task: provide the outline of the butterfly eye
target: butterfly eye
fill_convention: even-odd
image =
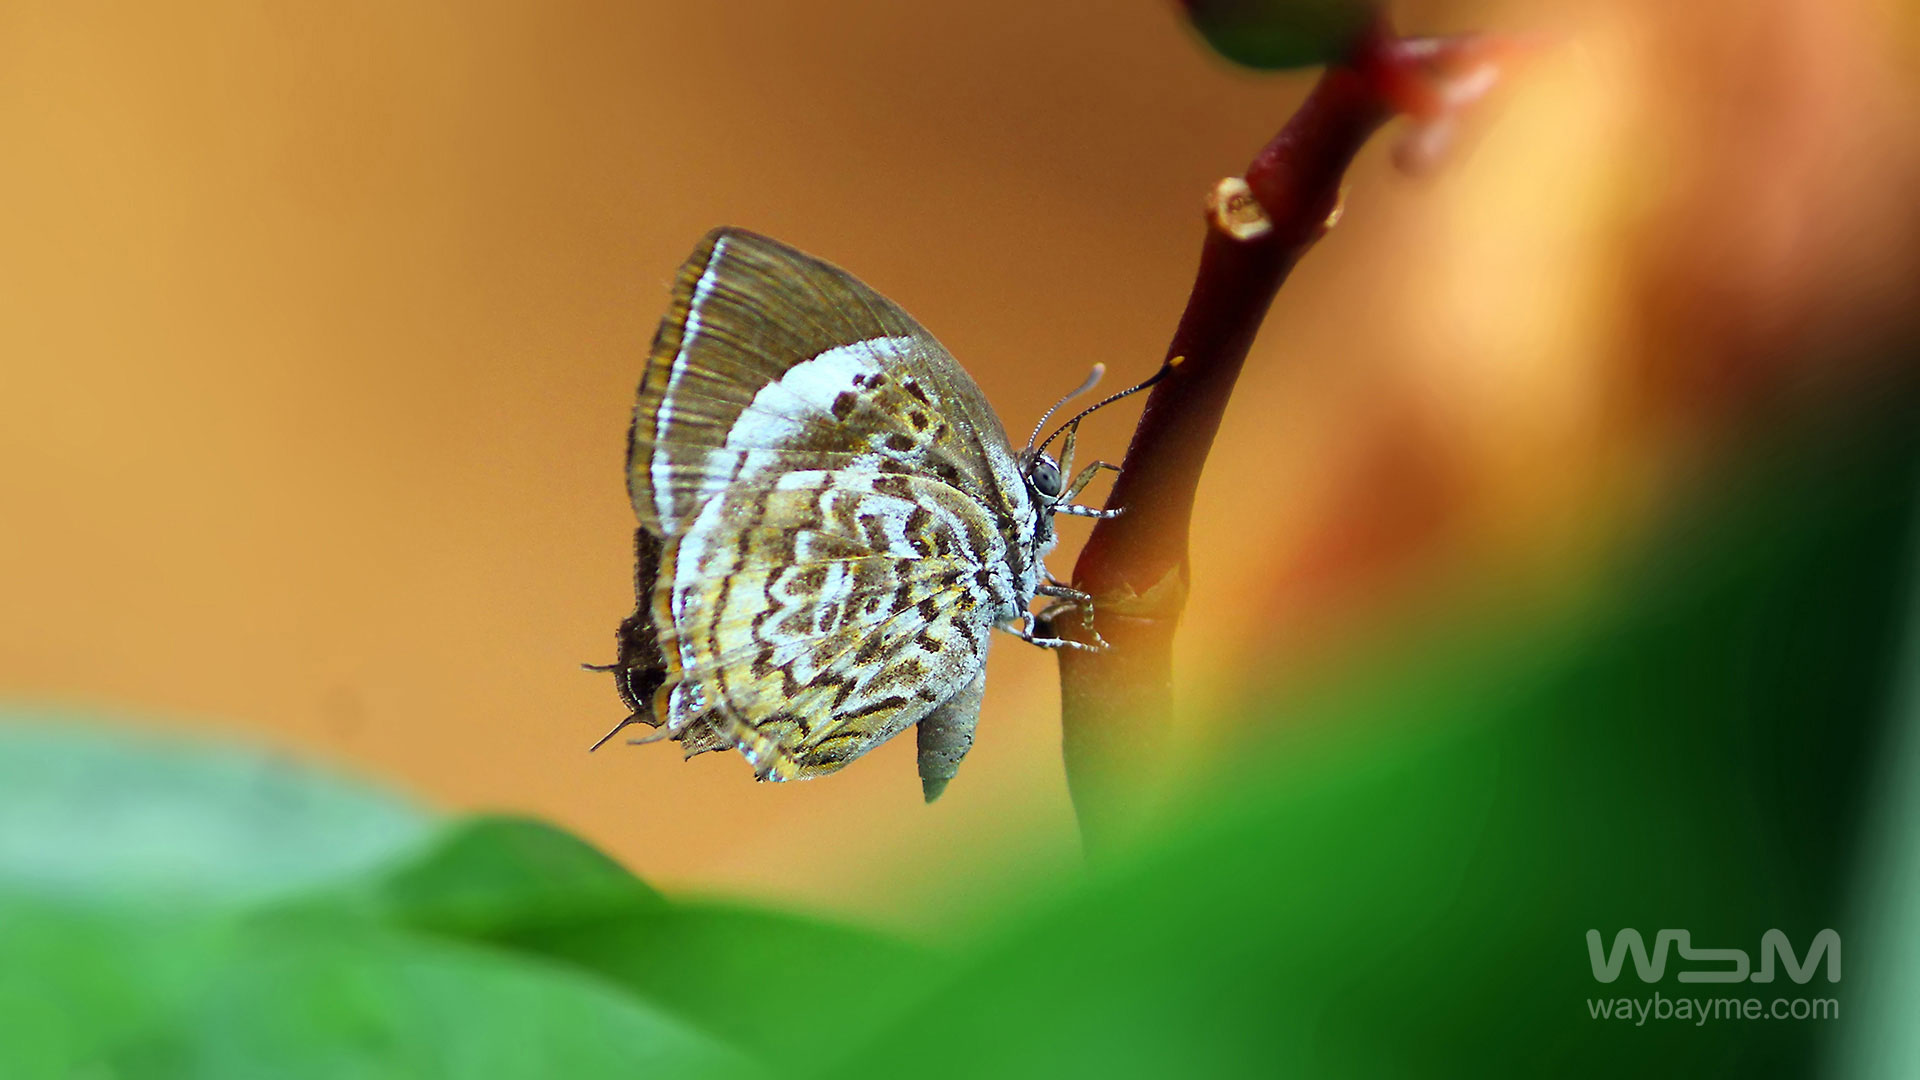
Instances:
[[[1061,495],[1062,489],[1061,476],[1057,466],[1053,461],[1043,455],[1036,458],[1028,468],[1028,480],[1037,492],[1048,499],[1056,499]]]

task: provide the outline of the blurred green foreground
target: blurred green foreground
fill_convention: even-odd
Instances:
[[[1777,439],[1753,451],[1620,570],[1608,610],[1460,635],[1380,661],[1334,690],[1277,705],[1259,776],[1233,763],[1160,839],[1092,868],[1077,884],[1004,917],[984,942],[908,944],[787,914],[665,898],[576,839],[534,821],[435,818],[370,788],[246,750],[172,742],[15,710],[0,729],[0,1077],[30,1077],[1271,1076],[1920,1075],[1920,1044],[1911,1030],[1920,973],[1916,763],[1915,414],[1905,407]],[[1641,980],[1595,981],[1584,935],[1678,927],[1699,947],[1747,949],[1777,927],[1801,950],[1826,927],[1845,941],[1842,982],[1703,984]],[[1839,1020],[1596,1020],[1590,1000],[1673,997],[1837,998]]]

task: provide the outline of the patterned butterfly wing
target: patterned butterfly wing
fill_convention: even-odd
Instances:
[[[643,537],[641,610],[622,627],[623,691],[640,720],[662,726],[691,753],[729,746],[742,750],[762,777],[782,779],[828,773],[922,718],[922,770],[932,798],[970,742],[990,628],[1024,610],[1035,584],[1031,551],[1008,537],[1030,535],[1035,515],[1000,423],[961,367],[905,313],[842,271],[764,237],[725,228],[708,235],[681,270],[642,382],[630,446],[629,483],[644,533],[661,538],[650,590]],[[651,687],[651,709],[637,697]]]
[[[1005,555],[1005,541],[973,499],[940,481],[907,475],[833,470],[786,473],[773,486],[738,486],[708,504],[687,534],[668,542],[653,601],[670,672],[659,697],[668,724],[716,730],[741,750],[762,776],[785,780],[829,773],[932,712],[972,682],[983,668],[993,624],[1010,615],[1017,589]]]
[[[899,308],[845,272],[767,237],[727,227],[709,233],[681,268],[641,382],[629,447],[629,487],[641,524],[662,536],[678,535],[707,501],[743,477],[812,468],[879,467],[884,463],[936,477],[978,499],[992,512],[1010,515],[1026,502],[1025,488],[1012,464],[1006,433],[975,383],[930,335]]]

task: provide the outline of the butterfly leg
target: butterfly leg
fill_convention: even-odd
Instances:
[[[1054,598],[1056,602],[1047,605],[1035,616],[1035,622],[1042,630],[1042,637],[1054,636],[1047,631],[1057,617],[1073,611],[1079,612],[1082,626],[1092,632],[1094,648],[1105,651],[1110,645],[1093,628],[1094,599],[1091,594],[1074,588],[1047,573],[1045,582],[1036,589],[1036,595]]]
[[[1100,509],[1085,506],[1065,504],[1054,505],[1052,512],[1058,514],[1105,519],[1118,517],[1124,512],[1124,508]]]
[[[1022,625],[1005,624],[1000,628],[1020,639],[1039,648],[1052,649],[1070,648],[1096,652],[1105,651],[1104,643],[1098,645],[1088,644],[1068,639],[1051,636],[1036,636],[1031,629],[1034,619],[1030,613],[1022,621]]]
[[[1076,473],[1072,471],[1077,442],[1078,423],[1068,425],[1063,443],[1060,464],[1061,471],[1072,475],[1072,480],[1054,503],[1052,513],[1088,517],[1109,518],[1119,516],[1121,509],[1103,510],[1071,504],[1071,500],[1079,495],[1093,480],[1103,468],[1119,472],[1119,466],[1103,461],[1097,461]]]
[[[1096,651],[1107,651],[1111,646],[1094,627],[1094,603],[1092,595],[1066,586],[1062,586],[1052,589],[1043,587],[1038,591],[1040,595],[1054,596],[1056,600],[1041,609],[1034,620],[1043,637],[1058,637],[1051,630],[1057,619],[1075,611],[1079,614],[1081,626],[1086,629],[1092,638],[1091,650]]]
[[[1120,467],[1099,459],[1076,473],[1073,468],[1077,447],[1078,424],[1074,423],[1067,428],[1063,442],[1059,467],[1063,474],[1072,476],[1072,480],[1061,495],[1059,502],[1069,502],[1087,487],[1103,468],[1118,472]]]
[[[1054,580],[1049,576],[1049,580],[1039,586],[1036,591],[1037,595],[1064,599],[1073,601],[1075,606],[1090,606],[1093,598],[1090,594],[1075,589],[1065,583]]]
[[[1102,469],[1119,473],[1120,466],[1104,461],[1095,461],[1076,474],[1062,495],[1061,502],[1069,502],[1088,487]]]

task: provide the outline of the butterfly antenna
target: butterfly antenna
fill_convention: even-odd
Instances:
[[[1065,431],[1100,409],[1153,386],[1163,379],[1184,361],[1184,355],[1167,359],[1153,375],[1136,385],[1112,395],[1083,410],[1064,423],[1035,448],[1042,451]]]
[[[1097,385],[1104,375],[1105,367],[1104,363],[1096,363],[1083,383],[1065,395],[1046,411],[1036,425],[1028,441],[1027,448],[1031,450],[1048,420],[1062,407],[1075,398],[1087,392]]]

